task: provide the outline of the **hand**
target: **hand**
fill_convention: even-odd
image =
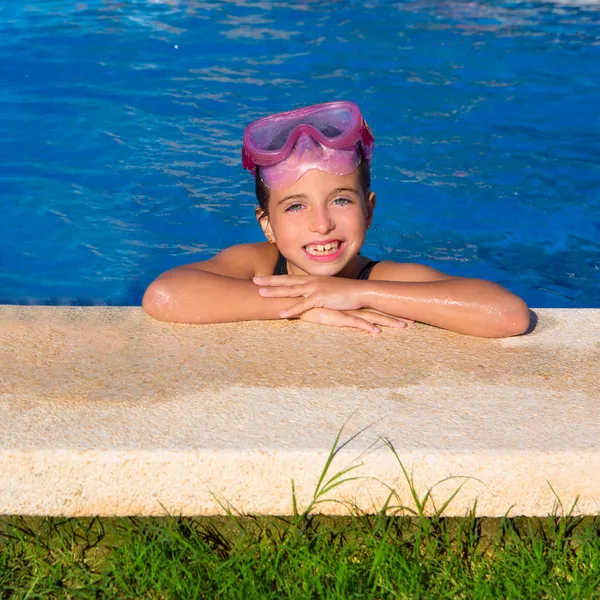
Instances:
[[[320,276],[304,276],[282,275],[276,276],[254,277],[253,281],[260,287],[259,294],[264,297],[304,297],[304,299],[285,310],[280,312],[281,318],[288,318],[302,314],[313,308],[319,308],[334,309],[339,311],[363,309],[363,293],[368,282],[338,277]]]
[[[311,323],[342,327],[354,327],[375,334],[381,333],[381,329],[376,325],[400,328],[404,328],[414,323],[414,321],[398,318],[378,312],[367,310],[340,311],[331,309],[321,308],[313,308],[300,315],[299,319]]]

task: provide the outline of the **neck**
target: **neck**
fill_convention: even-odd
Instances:
[[[357,278],[362,268],[368,260],[368,259],[359,255],[355,255],[343,268],[343,269],[334,275],[336,277],[353,278]],[[301,276],[310,275],[310,274],[304,271],[286,259],[286,266],[288,274]]]

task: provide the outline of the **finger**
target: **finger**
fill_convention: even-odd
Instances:
[[[383,312],[371,310],[372,309],[365,309],[364,311],[365,313],[381,315],[405,323],[408,325],[412,325],[416,321],[408,319],[388,314]],[[364,315],[359,315],[364,318]]]
[[[386,314],[368,311],[345,311],[345,312],[364,319],[374,324],[388,327],[403,328],[407,327],[408,325],[404,320]]]
[[[276,276],[257,276],[253,277],[253,282],[258,285],[263,286],[274,286],[272,287],[285,286],[296,285],[305,283],[305,279],[301,277],[296,276],[284,275],[278,275]]]
[[[315,303],[314,299],[310,296],[299,302],[293,305],[290,308],[280,311],[279,315],[283,318],[290,318],[296,316],[305,312],[315,307]]]
[[[305,296],[311,293],[303,286],[296,285],[292,286],[272,287],[263,287],[259,288],[259,294],[264,297],[280,298],[283,297],[296,297]]]
[[[341,327],[339,326],[357,328],[376,334],[381,332],[380,328],[366,320],[360,317],[351,315],[344,311],[340,311],[327,309],[320,309],[326,311],[326,317],[323,323],[328,325]]]
[[[377,326],[359,317],[351,316],[347,312],[331,309],[317,308],[307,311],[301,318],[309,322],[330,326],[343,327],[351,327],[361,329],[374,334],[378,334],[382,332]]]
[[[406,328],[407,324],[401,320],[387,315],[374,313],[370,315],[361,315],[362,318],[372,323],[383,326],[389,327],[402,328]]]
[[[343,317],[340,324],[344,326],[352,327],[364,330],[370,333],[377,334],[381,333],[381,329],[376,325],[364,319],[355,316],[343,315]]]

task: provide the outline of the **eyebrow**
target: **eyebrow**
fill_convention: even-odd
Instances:
[[[333,190],[332,190],[329,195],[330,196],[338,194],[342,192],[351,192],[355,194],[359,195],[359,191],[353,188],[337,188]]]

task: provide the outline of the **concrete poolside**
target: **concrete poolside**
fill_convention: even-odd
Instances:
[[[444,513],[463,516],[477,498],[477,515],[547,515],[560,497],[566,512],[578,497],[575,513],[600,514],[600,310],[535,310],[539,320],[534,331],[526,336],[497,340],[466,337],[419,324],[408,330],[385,330],[379,338],[353,330],[319,327],[297,322],[259,322],[202,326],[160,323],[145,315],[141,308],[0,306],[0,514],[79,515],[223,514],[223,501],[244,513],[292,514],[292,478],[301,508],[308,504],[339,429],[344,426],[341,441],[368,427],[337,454],[330,475],[351,464],[364,463],[353,473],[366,478],[349,482],[326,496],[352,499],[363,511],[381,508],[388,492],[375,478],[397,490],[401,504],[414,507],[399,462],[380,437],[389,438],[420,493],[449,476],[457,477],[434,488],[438,506],[461,484],[465,484]],[[347,512],[341,504],[329,503],[316,508],[331,514]]]

